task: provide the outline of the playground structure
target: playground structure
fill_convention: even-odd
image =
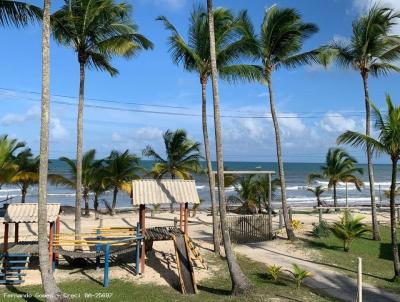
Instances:
[[[38,241],[20,241],[19,234],[19,226],[21,223],[28,224],[38,223],[38,204],[34,203],[19,203],[17,204],[10,204],[7,208],[4,218],[4,233],[3,250],[1,256],[2,260],[2,264],[0,276],[0,284],[20,284],[24,282],[22,277],[26,275],[22,271],[29,269],[29,263],[31,255],[38,255]],[[60,229],[60,219],[59,215],[60,211],[60,204],[47,204],[47,221],[49,225],[49,261],[51,265],[54,261],[58,261],[58,254],[54,253],[54,240],[55,234],[58,234]],[[12,223],[14,226],[14,242],[9,243],[9,228]]]
[[[179,279],[182,293],[187,294],[195,294],[197,290],[194,274],[192,261],[190,254],[194,257],[201,258],[199,254],[194,249],[194,245],[192,244],[188,235],[188,220],[189,216],[188,205],[190,203],[196,204],[200,203],[199,198],[194,180],[173,180],[167,179],[157,180],[145,179],[143,180],[134,180],[132,183],[132,202],[134,206],[139,206],[139,222],[142,228],[142,235],[144,239],[141,249],[140,261],[141,273],[145,272],[146,245],[152,246],[154,241],[173,240],[175,248]],[[180,220],[179,227],[158,227],[146,229],[145,217],[146,205],[151,205],[158,204],[163,205],[172,203],[180,205]]]

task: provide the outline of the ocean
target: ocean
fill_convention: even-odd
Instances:
[[[316,163],[286,163],[285,168],[288,202],[294,206],[315,206],[316,200],[312,193],[307,191],[307,176],[311,173],[318,173],[322,164]],[[378,203],[386,204],[387,200],[384,196],[384,191],[389,189],[390,181],[391,165],[380,164],[374,166],[376,188]],[[73,206],[75,202],[75,195],[73,190],[66,187],[49,184],[48,191],[48,202],[56,202],[65,205]],[[358,165],[364,169],[364,174],[361,178],[365,184],[365,188],[359,193],[354,186],[348,184],[348,201],[350,205],[369,205],[369,185],[366,165]],[[277,164],[265,162],[225,162],[225,170],[232,170],[253,171],[262,170],[268,170],[277,171]],[[200,198],[204,200],[202,207],[209,208],[210,202],[207,178],[205,175],[196,175],[195,178],[198,191]],[[3,185],[0,191],[0,201],[12,197],[13,202],[20,202],[20,190],[17,186]],[[49,164],[49,173],[56,173],[69,176],[68,168],[62,161],[56,160],[51,160]],[[119,192],[117,202],[117,207],[131,207],[131,201],[128,195],[123,192]],[[37,202],[37,186],[31,186],[28,192],[27,202]],[[345,188],[344,184],[339,184],[337,192],[338,192],[339,204],[345,205]],[[104,206],[104,201],[111,203],[112,195],[111,191],[101,195],[102,206]],[[332,191],[324,193],[322,199],[328,203],[332,203]],[[142,165],[148,169],[151,167],[152,161],[142,161]],[[279,193],[274,198],[273,202],[275,206],[279,206]],[[227,194],[234,194],[234,187],[226,188]],[[93,206],[92,195],[90,198],[90,206]],[[320,184],[327,185],[326,181],[320,181]]]

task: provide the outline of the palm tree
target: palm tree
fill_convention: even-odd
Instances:
[[[275,195],[276,191],[280,185],[280,183],[279,179],[275,179],[271,180],[271,188],[269,179],[270,175],[269,176],[265,175],[263,175],[258,177],[254,180],[256,195],[259,199],[258,203],[259,205],[259,213],[261,213],[261,203],[265,204],[264,205],[264,208],[269,211],[270,209],[272,210],[271,204],[270,203],[269,196],[273,197]],[[271,190],[271,194],[269,194],[270,189]]]
[[[94,197],[93,198],[93,204],[96,220],[98,217],[99,211],[98,206],[99,208],[99,199],[100,195],[110,189],[110,184],[104,181],[105,176],[104,165],[103,166],[104,160],[97,160],[95,164],[93,166],[88,185],[89,185],[89,191],[93,193]]]
[[[117,200],[117,196],[118,192],[124,184],[128,183],[135,179],[139,179],[138,173],[144,169],[139,166],[139,158],[134,155],[129,153],[129,150],[125,150],[123,153],[113,150],[110,154],[104,161],[104,176],[103,180],[113,191],[113,197],[112,204],[111,215],[115,215],[115,209]]]
[[[82,195],[85,205],[85,216],[90,216],[89,201],[89,196],[90,188],[91,184],[96,177],[97,173],[97,166],[101,165],[101,161],[95,159],[96,151],[93,149],[88,151],[83,155],[82,164]],[[66,157],[62,157],[58,159],[63,162],[67,165],[69,169],[69,173],[70,177],[66,177],[63,175],[59,175],[53,174],[49,175],[50,180],[57,185],[61,185],[66,186],[72,188],[76,188],[77,168],[77,163],[76,161]],[[78,208],[81,210],[81,207]]]
[[[383,154],[389,155],[392,163],[392,173],[390,191],[390,210],[391,232],[391,239],[395,277],[395,279],[400,280],[400,265],[397,238],[397,228],[395,208],[395,201],[397,174],[397,165],[400,158],[400,106],[394,106],[389,95],[386,95],[387,111],[384,115],[380,111],[373,103],[369,103],[372,108],[373,114],[375,121],[375,128],[378,135],[377,140],[371,136],[351,131],[347,131],[338,137],[337,142],[340,144],[344,143],[349,144],[355,147],[359,147],[365,149],[370,148],[372,152],[378,155]]]
[[[112,0],[65,0],[64,6],[59,10],[53,14],[52,19],[53,35],[57,42],[75,50],[79,64],[80,72],[79,97],[77,124],[77,153],[76,157],[77,163],[75,218],[75,232],[80,233],[81,229],[80,216],[82,184],[82,162],[83,128],[84,91],[85,77],[85,67],[93,67],[98,70],[106,71],[112,76],[118,75],[118,70],[111,65],[111,60],[113,56],[118,56],[129,57],[135,55],[139,50],[153,48],[152,43],[142,35],[138,33],[138,28],[133,22],[130,16],[131,12],[131,6],[126,3],[117,3]]]
[[[356,168],[357,160],[351,156],[344,150],[340,148],[330,148],[327,153],[325,165],[321,167],[322,173],[323,174],[313,173],[309,175],[309,183],[316,179],[325,179],[329,181],[328,186],[329,189],[333,188],[333,197],[335,210],[339,212],[337,201],[337,187],[338,183],[343,182],[353,183],[359,191],[363,183],[357,176],[353,175],[357,173],[363,174],[363,168]]]
[[[328,189],[328,188],[321,185],[317,185],[319,186],[311,187],[307,187],[307,191],[312,192],[315,196],[317,200],[317,207],[321,207],[322,205],[321,198],[322,194],[324,194]]]
[[[219,95],[218,86],[218,75],[216,49],[216,43],[212,0],[207,0],[207,10],[209,30],[209,38],[211,75],[213,98],[214,120],[216,154],[217,168],[218,188],[220,211],[220,218],[221,230],[224,244],[224,248],[230,274],[232,285],[232,295],[243,295],[248,293],[252,287],[249,280],[243,272],[237,262],[232,247],[228,229],[226,223],[226,205],[224,187],[224,168],[223,157],[222,138]]]
[[[219,248],[218,227],[216,223],[218,211],[215,200],[215,182],[212,172],[212,168],[210,147],[207,122],[207,102],[206,93],[208,80],[211,74],[208,23],[206,11],[202,6],[193,9],[189,22],[188,39],[187,43],[174,26],[163,16],[157,17],[157,20],[162,20],[167,30],[171,32],[169,39],[170,50],[173,62],[178,65],[182,64],[185,70],[198,74],[201,86],[202,104],[202,129],[210,192],[213,220],[214,252],[219,253]],[[241,33],[242,27],[247,25],[242,18],[246,15],[242,12],[236,19],[233,15],[232,12],[224,8],[216,8],[213,13],[216,26],[216,39],[218,42],[216,46],[218,69],[221,75],[229,80],[235,80],[241,77],[252,77],[252,66],[242,64],[238,64],[238,60],[246,47],[248,42],[245,36]]]
[[[340,41],[335,41],[325,47],[327,56],[327,62],[332,59],[341,67],[348,69],[353,69],[360,73],[363,82],[364,94],[364,99],[366,111],[366,134],[368,137],[371,133],[371,111],[369,103],[369,86],[368,88],[369,75],[376,77],[381,76],[385,76],[394,71],[399,72],[400,68],[394,65],[400,57],[400,37],[392,34],[394,27],[398,22],[400,17],[400,13],[391,9],[374,4],[366,15],[362,16],[353,23],[353,34],[351,38],[348,42]],[[373,236],[373,240],[380,240],[379,228],[377,220],[374,179],[372,156],[369,146],[367,149],[368,169],[368,173],[370,185],[371,209],[372,214]]]
[[[293,9],[286,8],[280,9],[275,5],[266,10],[263,21],[261,25],[261,33],[259,37],[254,36],[254,40],[257,45],[256,57],[262,64],[258,68],[261,75],[261,83],[268,85],[269,100],[269,104],[275,132],[277,160],[278,160],[279,179],[281,180],[281,198],[283,213],[286,229],[287,237],[291,240],[295,238],[288,213],[286,198],[286,187],[283,162],[280,130],[275,105],[272,82],[272,77],[273,73],[281,68],[288,68],[293,69],[299,66],[318,61],[318,51],[301,52],[304,41],[318,31],[318,27],[315,24],[303,22],[300,13]]]
[[[188,139],[186,131],[182,129],[178,129],[175,131],[167,130],[163,135],[166,157],[165,159],[154,150],[151,146],[147,146],[143,151],[143,155],[150,158],[154,161],[152,172],[155,178],[162,179],[165,175],[169,175],[173,179],[177,178],[186,179],[192,178],[192,173],[199,173],[201,170],[200,161],[201,157],[200,152],[200,143]],[[173,212],[173,204],[171,204],[171,212]]]
[[[0,136],[0,189],[3,184],[10,183],[12,179],[16,174],[18,170],[18,166],[15,162],[15,152],[19,149],[25,147],[25,143],[19,142],[15,139],[11,139],[6,135],[2,135],[4,136]]]
[[[42,83],[41,106],[40,151],[39,177],[38,219],[38,244],[40,271],[45,294],[47,301],[64,301],[63,296],[55,281],[49,262],[48,240],[47,231],[47,186],[48,164],[49,121],[50,89],[50,0],[44,0],[42,39]]]
[[[240,180],[236,182],[234,186],[235,188],[236,195],[232,195],[227,198],[227,202],[235,204],[241,204],[239,211],[243,212],[246,214],[250,213],[254,213],[254,209],[256,208],[258,199],[257,192],[257,188],[254,181],[255,175],[247,175],[238,179]]]
[[[39,179],[39,157],[33,157],[30,149],[26,149],[17,154],[15,160],[15,164],[18,166],[17,173],[12,177],[11,182],[18,185],[21,190],[21,203],[25,203],[26,197],[27,192],[30,185],[37,184]]]
[[[42,9],[36,6],[29,4],[25,2],[5,0],[0,0],[0,26],[8,26],[13,25],[17,27],[26,26],[30,22],[41,20],[43,14]]]

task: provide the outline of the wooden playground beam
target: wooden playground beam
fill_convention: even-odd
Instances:
[[[19,223],[15,223],[15,235],[14,233],[15,237],[15,243],[18,243],[19,239]]]
[[[183,205],[184,204],[180,203],[180,230],[183,231],[183,222],[184,224],[183,220],[184,218],[183,215],[184,217],[183,212]]]
[[[3,249],[3,253],[4,255],[7,254],[8,250],[8,243],[9,229],[9,225],[6,221],[4,224],[4,234]]]
[[[144,241],[145,233],[145,205],[141,204],[139,208],[139,221],[141,228],[141,232],[143,239],[141,243],[142,244],[141,251],[140,260],[141,274],[144,274],[145,270],[145,239]]]
[[[189,217],[188,212],[188,204],[187,201],[184,205],[184,232],[187,236],[188,232],[188,215]]]

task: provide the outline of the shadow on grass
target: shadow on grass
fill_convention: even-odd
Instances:
[[[12,285],[6,285],[7,290],[12,293],[18,295],[18,299],[19,298],[25,301],[32,302],[40,302],[40,300],[33,296],[31,296],[31,294],[24,291],[22,291],[16,287]]]
[[[267,283],[278,286],[289,286],[286,283],[281,280],[277,280],[275,281],[266,273],[255,273],[254,275],[260,280]]]
[[[214,295],[218,295],[229,296],[231,295],[231,291],[226,289],[220,288],[215,288],[204,285],[197,285],[197,288],[201,291],[209,293]]]

